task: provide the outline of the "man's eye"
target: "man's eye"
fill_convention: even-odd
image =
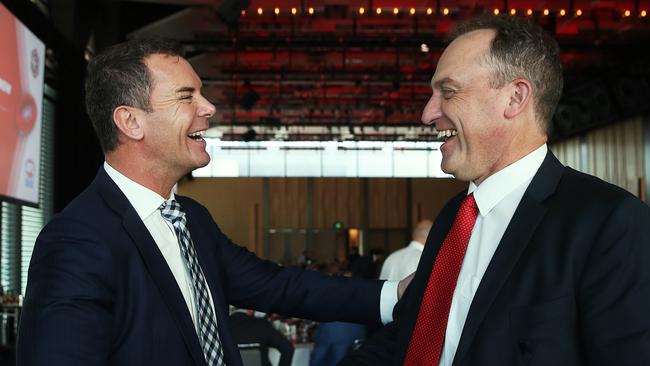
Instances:
[[[443,97],[443,98],[448,99],[452,97],[454,93],[454,91],[450,89],[443,88],[442,90],[441,88],[441,93]]]
[[[182,96],[180,99],[180,100],[185,101],[191,101],[193,97],[192,95],[185,95],[187,96]]]

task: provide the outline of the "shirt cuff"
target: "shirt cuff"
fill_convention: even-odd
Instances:
[[[382,287],[380,298],[380,315],[382,323],[385,324],[389,323],[393,321],[393,309],[398,300],[398,287],[399,281],[385,281]]]

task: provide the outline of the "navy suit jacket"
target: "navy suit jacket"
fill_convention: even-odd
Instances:
[[[622,189],[564,166],[549,152],[525,193],[489,264],[472,301],[452,365],[529,365],[650,365],[650,208],[635,197]],[[342,365],[401,365],[405,357],[427,282],[440,246],[450,228],[466,192],[462,192],[444,207],[432,228],[414,279],[394,312],[395,321],[384,328],[358,351],[344,361]]]
[[[28,282],[18,337],[17,365],[206,365],[189,311],[172,273],[152,237],[132,206],[104,170],[100,170],[93,183],[46,226],[38,237],[30,264]],[[226,364],[230,366],[242,365],[236,344],[231,335],[228,314],[228,304],[291,316],[327,321],[336,319],[372,323],[380,322],[379,303],[382,282],[336,278],[294,268],[283,268],[274,263],[260,259],[246,249],[232,243],[219,229],[205,208],[189,198],[176,196],[187,216],[190,233],[213,297]]]

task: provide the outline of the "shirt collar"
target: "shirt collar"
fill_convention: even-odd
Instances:
[[[530,182],[542,163],[547,153],[547,145],[544,144],[527,155],[492,175],[486,179],[478,186],[472,181],[469,185],[468,194],[474,193],[474,197],[480,212],[482,216],[486,216],[501,200],[522,184]]]
[[[425,245],[417,241],[413,240],[409,243],[409,247],[423,251],[424,246]]]
[[[110,177],[127,198],[136,211],[136,212],[142,221],[149,216],[159,208],[166,200],[164,197],[127,177],[112,167],[106,162],[104,162],[104,169]],[[174,193],[171,192],[169,200],[174,199]]]

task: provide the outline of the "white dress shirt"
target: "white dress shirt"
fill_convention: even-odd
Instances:
[[[441,366],[451,366],[457,349],[463,328],[474,296],[489,263],[513,215],[533,177],[541,165],[547,153],[547,146],[544,144],[526,156],[489,177],[478,186],[470,182],[468,194],[473,193],[480,213],[477,217],[461,268],[452,300],[440,363]]]
[[[178,239],[171,223],[163,218],[159,208],[166,199],[155,192],[139,184],[120,173],[105,162],[104,167],[105,171],[127,198],[153,238],[169,267],[181,291],[196,328],[197,325],[197,314],[195,298],[191,286],[191,277],[182,257]],[[208,290],[210,304],[214,314],[216,314],[212,295]],[[168,200],[175,199],[172,191]]]
[[[152,236],[169,267],[179,287],[184,298],[196,327],[197,317],[194,295],[191,286],[190,274],[183,261],[178,240],[172,225],[162,217],[159,208],[166,199],[155,192],[130,179],[111,167],[108,163],[104,161],[104,168],[108,175],[125,195]],[[393,308],[398,299],[397,293],[398,281],[386,281],[382,288],[380,296],[380,313],[381,319],[384,324],[391,322]],[[216,315],[212,294],[208,290],[212,310]],[[169,200],[174,199],[174,192],[170,194]]]
[[[407,247],[402,248],[389,255],[384,262],[381,270],[379,278],[383,280],[400,280],[408,276],[416,270],[425,245],[415,240],[412,240]]]

